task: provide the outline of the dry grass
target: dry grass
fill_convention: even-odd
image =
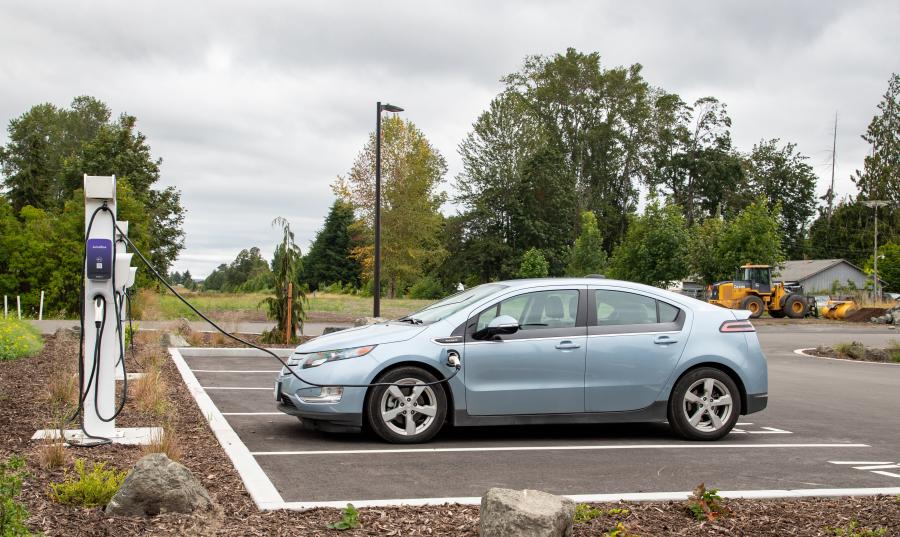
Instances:
[[[179,461],[182,456],[182,449],[179,438],[173,427],[169,423],[163,427],[161,432],[152,436],[149,444],[142,446],[142,451],[143,455],[154,453],[164,453],[170,460]]]
[[[159,367],[151,367],[148,363],[143,376],[135,381],[133,389],[131,393],[139,410],[157,416],[165,416],[170,409],[170,404],[167,397],[168,387]]]
[[[186,338],[187,342],[192,346],[205,346],[205,337],[204,333],[200,332],[191,332]]]
[[[77,375],[73,373],[70,374],[62,373],[52,377],[48,386],[47,403],[54,408],[63,408],[72,407],[77,404],[78,394],[78,386]]]
[[[69,456],[65,447],[64,432],[67,422],[68,411],[66,407],[61,407],[54,417],[51,424],[47,429],[58,431],[60,437],[54,438],[48,437],[43,439],[38,450],[38,456],[41,466],[48,469],[59,468],[69,465]]]

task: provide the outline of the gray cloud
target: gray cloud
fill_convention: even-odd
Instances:
[[[859,138],[871,118],[891,72],[898,71],[900,8],[895,1],[852,2],[642,2],[638,3],[558,2],[285,2],[275,3],[217,2],[210,7],[184,2],[124,3],[120,2],[58,3],[27,1],[3,3],[0,13],[0,121],[7,122],[40,101],[66,105],[77,94],[91,94],[107,102],[115,111],[135,114],[156,155],[163,158],[163,184],[180,188],[186,208],[186,248],[175,267],[201,276],[245,247],[260,246],[268,256],[279,235],[269,224],[278,215],[290,219],[302,245],[312,239],[332,200],[330,182],[349,168],[373,126],[375,100],[398,102],[449,161],[448,187],[461,168],[455,148],[500,87],[499,78],[517,69],[526,55],[557,53],[571,46],[583,51],[598,51],[608,66],[641,63],[650,83],[681,94],[686,101],[713,94],[730,105],[736,142],[744,151],[764,137],[796,142],[821,176],[820,193],[827,188],[833,114],[839,112],[837,189],[844,194],[854,191],[849,175],[860,166],[867,147]]]

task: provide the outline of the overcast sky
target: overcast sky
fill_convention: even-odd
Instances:
[[[871,119],[891,73],[900,70],[900,3],[896,1],[807,2],[481,2],[214,2],[211,9],[186,2],[27,2],[4,1],[0,10],[0,120],[5,124],[42,101],[66,107],[76,95],[89,94],[107,103],[115,113],[135,114],[155,156],[163,157],[162,184],[179,187],[186,210],[186,246],[174,268],[201,277],[245,247],[259,246],[268,257],[280,234],[269,225],[275,215],[289,219],[305,252],[333,200],[330,184],[338,174],[345,174],[374,126],[376,100],[399,104],[449,161],[448,186],[460,169],[457,146],[500,87],[499,78],[519,68],[525,55],[561,53],[568,47],[599,52],[606,67],[642,63],[646,80],[690,101],[711,94],[728,104],[737,148],[746,151],[763,137],[796,142],[820,176],[819,193],[827,190],[834,114],[839,114],[836,188],[841,195],[853,192],[850,174],[861,165],[867,148],[859,137]],[[4,127],[0,143],[8,141]]]

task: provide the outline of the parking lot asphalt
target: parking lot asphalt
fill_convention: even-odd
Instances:
[[[186,352],[183,360],[201,387],[286,504],[298,503],[472,498],[480,496],[490,487],[535,488],[558,494],[583,495],[688,491],[699,483],[729,491],[753,491],[900,487],[900,366],[810,358],[794,354],[795,349],[852,340],[883,347],[900,335],[886,328],[866,325],[792,324],[762,324],[757,332],[769,362],[769,407],[760,413],[743,416],[734,432],[720,442],[687,442],[673,435],[665,424],[649,424],[452,428],[448,426],[429,444],[408,446],[388,445],[364,434],[330,434],[303,430],[296,418],[276,412],[273,400],[273,381],[280,365],[268,357],[228,353],[193,356]]]

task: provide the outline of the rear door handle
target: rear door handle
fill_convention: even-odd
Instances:
[[[561,350],[572,350],[580,348],[580,345],[576,344],[569,340],[565,340],[557,344],[555,348]]]
[[[669,336],[661,335],[663,336],[658,336],[653,340],[654,344],[663,345],[667,345],[677,343],[677,339],[670,338]]]

